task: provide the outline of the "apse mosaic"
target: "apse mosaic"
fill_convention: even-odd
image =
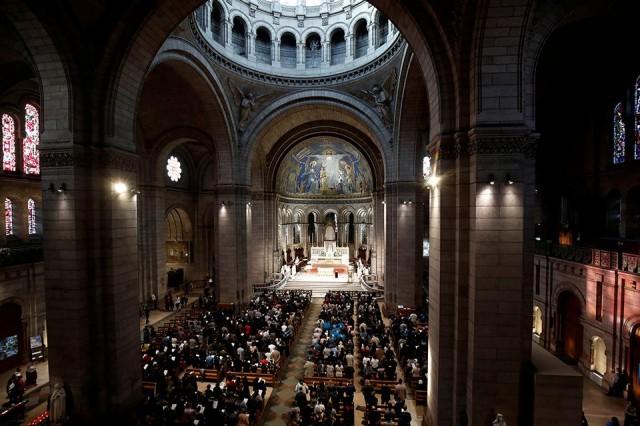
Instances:
[[[370,195],[373,183],[371,170],[367,161],[357,149],[348,143],[340,141],[318,141],[313,139],[298,145],[289,152],[281,164],[278,174],[277,185],[279,192],[285,195],[300,197],[348,197]]]

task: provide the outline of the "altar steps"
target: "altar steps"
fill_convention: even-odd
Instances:
[[[324,298],[325,294],[330,291],[363,291],[362,287],[357,284],[340,282],[334,283],[327,282],[297,281],[289,281],[283,289],[284,290],[290,289],[303,290],[308,290],[312,291],[312,298]]]

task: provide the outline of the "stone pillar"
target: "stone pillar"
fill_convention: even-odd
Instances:
[[[75,420],[84,425],[124,418],[141,399],[141,375],[139,351],[140,337],[138,307],[137,205],[139,197],[127,191],[119,195],[112,190],[113,181],[122,181],[135,186],[138,172],[138,161],[136,155],[112,149],[70,147],[41,151],[42,169],[43,201],[45,275],[50,383],[67,383],[73,399]],[[50,183],[58,187],[63,182],[67,189],[62,193],[46,191]]]
[[[379,280],[384,280],[385,275],[384,264],[386,244],[385,240],[386,224],[386,220],[384,191],[376,191],[373,195],[374,204],[373,207],[374,214],[373,223],[374,233],[371,237],[375,243],[375,263],[372,267],[372,271],[377,274]]]
[[[480,129],[441,138],[430,145],[435,173],[442,179],[430,194],[430,213],[429,306],[430,336],[429,340],[428,425],[459,424],[462,412],[469,418],[469,424],[484,424],[496,411],[505,414],[507,421],[522,425],[531,414],[527,402],[531,397],[529,390],[519,388],[530,357],[530,324],[534,191],[533,162],[530,157],[530,134],[524,129]],[[507,184],[507,174],[515,181],[513,185]],[[496,185],[489,185],[491,174]]]
[[[326,68],[330,66],[330,43],[325,41],[321,45],[321,66],[322,68]]]
[[[271,192],[265,192],[263,195],[263,204],[264,208],[263,215],[265,216],[264,229],[265,234],[264,251],[265,260],[273,256],[274,249],[279,253],[278,246],[278,235],[277,212],[277,203],[275,194]],[[281,266],[270,264],[266,270],[267,276],[274,272],[279,272]]]
[[[522,375],[530,361],[531,351],[531,323],[533,246],[534,183],[533,139],[527,129],[486,129],[477,128],[469,132],[469,203],[470,234],[469,255],[469,325],[468,346],[467,411],[471,424],[481,424],[491,412],[501,412],[509,422],[523,424],[530,415],[527,411],[528,390],[519,388]],[[495,185],[488,184],[490,174],[495,178]],[[507,176],[514,181],[512,185],[507,182]]]
[[[227,52],[232,53],[233,53],[233,44],[232,40],[233,28],[233,23],[232,21],[228,19],[225,23],[224,28],[224,45]]]
[[[385,299],[388,309],[393,311],[398,304],[413,307],[423,304],[420,297],[421,267],[422,263],[421,254],[421,243],[417,244],[423,233],[421,227],[422,206],[417,202],[419,187],[418,183],[402,182],[385,184],[386,229],[385,274]]]
[[[251,291],[253,284],[263,283],[265,279],[265,271],[269,269],[268,265],[270,257],[265,253],[266,233],[267,235],[265,208],[265,201],[262,193],[256,193],[251,196],[251,203],[246,207],[248,233],[247,238],[247,252],[248,282]]]
[[[272,45],[272,50],[273,66],[280,67],[281,65],[280,41],[278,40],[273,40]]]
[[[237,186],[227,186],[216,189],[217,201],[216,205],[217,215],[217,239],[216,243],[217,281],[217,287],[219,299],[222,303],[245,303],[250,296],[250,290],[247,281],[247,251],[246,238],[247,234],[246,205],[249,200],[249,196],[246,188]]]
[[[345,63],[348,63],[353,61],[354,57],[354,38],[352,34],[348,34],[345,36],[346,52]]]
[[[246,34],[246,43],[247,55],[247,59],[253,62],[256,62],[255,47],[255,43],[256,35],[249,31]]]
[[[138,212],[140,255],[139,259],[140,291],[140,302],[145,302],[149,300],[151,293],[155,293],[160,301],[166,292],[166,220],[164,188],[151,185],[139,187],[140,191],[138,198]]]
[[[303,43],[298,43],[298,47],[297,45],[298,50],[297,59],[298,59],[297,64],[297,69],[305,69],[306,65],[306,53],[305,44]]]
[[[440,138],[432,149],[432,166],[434,174],[440,177],[440,184],[430,189],[430,217],[429,222],[430,248],[429,271],[429,318],[430,326],[428,367],[429,371],[427,404],[428,408],[427,425],[456,424],[453,419],[454,347],[455,298],[456,226],[457,211],[456,206],[456,198],[455,158],[451,153],[455,151],[453,138]]]

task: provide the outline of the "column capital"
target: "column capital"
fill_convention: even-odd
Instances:
[[[525,128],[485,128],[477,127],[465,132],[459,132],[440,135],[430,142],[427,148],[431,155],[443,159],[456,159],[462,157],[472,157],[478,155],[490,155],[521,154],[528,158],[535,158],[539,134]]]

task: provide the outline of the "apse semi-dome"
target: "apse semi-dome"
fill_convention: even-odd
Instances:
[[[373,182],[371,168],[366,159],[359,150],[349,143],[341,140],[314,138],[298,144],[287,153],[279,167],[276,182],[278,193],[286,197],[301,198],[357,198],[370,196],[373,188]]]
[[[302,77],[334,75],[370,66],[372,62],[381,63],[399,53],[404,42],[398,31],[383,14],[366,1],[361,0],[209,0],[194,12],[192,29],[199,43],[215,56],[221,56],[231,61],[221,61],[231,68],[246,67],[254,71],[277,76]]]

